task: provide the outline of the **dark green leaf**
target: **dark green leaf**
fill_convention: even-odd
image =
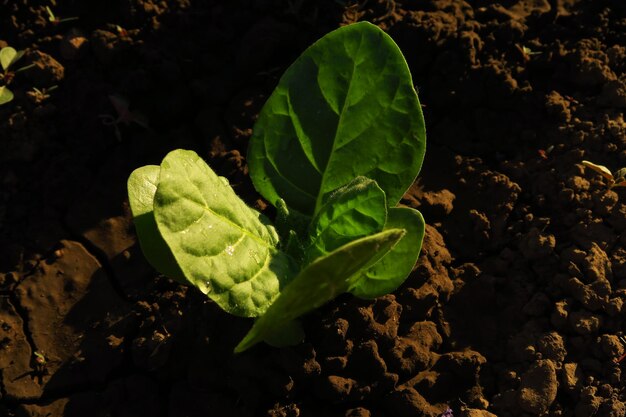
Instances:
[[[364,177],[357,177],[348,184],[340,188],[332,193],[311,224],[309,232],[311,240],[307,249],[305,259],[309,262],[338,248],[356,239],[382,231],[386,221],[387,213],[385,194],[375,181]]]
[[[265,314],[258,319],[243,340],[235,347],[235,352],[242,352],[257,343],[270,337],[277,329],[281,329],[291,321],[331,300],[351,287],[356,279],[360,276],[359,272],[372,266],[385,255],[404,235],[406,231],[399,229],[392,229],[353,241],[323,257],[317,259],[298,274],[288,286],[286,286],[274,303],[269,307]]]
[[[374,179],[387,195],[387,204],[391,207],[397,204],[420,170],[425,150],[425,128],[419,100],[413,86],[409,69],[398,47],[388,35],[372,24],[363,22],[341,28],[328,34],[305,51],[287,70],[262,110],[251,140],[248,156],[251,177],[257,190],[272,204],[282,197],[289,207],[312,217],[321,209],[329,193],[360,175]]]
[[[393,291],[404,282],[414,267],[420,252],[424,235],[425,225],[424,220],[420,212],[414,209],[403,207],[389,209],[385,230],[400,228],[406,230],[406,234],[391,251],[378,262],[362,274],[349,291],[356,296],[368,299],[378,297]]]

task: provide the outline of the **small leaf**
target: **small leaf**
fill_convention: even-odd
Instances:
[[[353,241],[323,257],[316,260],[299,273],[290,284],[285,287],[276,300],[268,309],[254,324],[252,328],[235,349],[235,352],[241,352],[264,340],[291,321],[331,300],[340,294],[346,292],[360,275],[360,271],[373,265],[383,257],[404,235],[406,231],[399,229],[392,229]]]
[[[7,103],[13,100],[14,96],[11,90],[10,90],[5,86],[1,86],[0,89],[0,105]]]
[[[589,161],[584,160],[583,159],[582,164],[587,167],[590,168],[598,173],[608,180],[613,180],[613,176],[609,169],[607,167],[600,165],[595,164]]]
[[[361,176],[356,178],[348,184],[338,189],[332,193],[311,224],[309,232],[311,239],[309,246],[306,250],[307,263],[340,247],[356,239],[382,231],[386,221],[387,214],[385,192],[372,180]]]
[[[0,64],[5,71],[7,70],[15,63],[24,55],[25,51],[17,51],[11,47],[5,47],[0,50]]]
[[[295,274],[297,269],[290,257],[277,249],[278,237],[274,228],[264,216],[247,206],[234,192],[230,186],[223,182],[194,151],[176,150],[168,154],[162,162],[154,204],[154,212],[159,231],[168,245],[187,280],[216,302],[223,310],[235,315],[249,317],[261,315],[278,295],[281,290]]]
[[[142,251],[150,264],[158,271],[164,275],[180,282],[186,283],[184,276],[177,263],[171,251],[159,232],[154,215],[153,204],[158,182],[160,167],[155,165],[147,165],[132,172],[128,180],[128,189],[129,201],[137,234]]]
[[[626,187],[626,180],[623,180],[623,181],[615,183],[616,184],[613,184],[611,188],[622,187]]]
[[[17,54],[17,52],[14,48],[10,47],[5,47],[0,50],[0,63],[2,67],[5,71],[9,68],[14,58]]]
[[[298,235],[302,236],[306,235],[307,230],[311,222],[311,217],[302,214],[294,210],[289,208],[283,199],[279,199],[275,204],[277,211],[275,223],[277,230],[282,239],[288,236],[292,230]]]
[[[56,22],[57,20],[57,19],[54,14],[50,8],[51,7],[46,6],[46,10],[48,14],[48,20],[51,22]]]
[[[376,181],[386,194],[388,207],[395,206],[420,171],[425,151],[425,125],[420,105],[407,64],[399,48],[385,32],[370,23],[362,22],[340,28],[326,35],[306,50],[285,72],[276,88],[262,109],[249,145],[248,160],[251,178],[257,190],[272,204],[282,197],[289,207],[313,217],[318,213],[330,193],[358,176],[365,176]]]
[[[304,246],[301,242],[300,239],[295,231],[291,230],[288,235],[288,237],[282,242],[286,241],[287,243],[281,246],[282,250],[289,255],[300,264],[302,264],[304,260]]]
[[[378,262],[362,274],[349,291],[357,297],[368,299],[375,298],[392,292],[402,284],[411,272],[419,256],[424,235],[425,227],[424,220],[420,212],[414,209],[405,207],[398,207],[389,209],[385,230],[397,228],[405,229],[407,233],[389,253]]]

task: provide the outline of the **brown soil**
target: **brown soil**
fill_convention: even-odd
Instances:
[[[612,0],[336,1],[207,0],[57,1],[53,9],[60,18],[77,16],[80,20],[53,24],[46,19],[45,2],[23,0],[0,3],[1,42],[29,51],[24,61],[37,67],[17,75],[12,85],[16,100],[0,107],[0,416],[100,416],[435,417],[451,406],[456,417],[525,416],[626,416],[625,361],[617,362],[626,349],[619,338],[626,330],[626,191],[607,189],[604,179],[581,165],[583,158],[616,169],[626,165],[626,2]],[[334,28],[358,20],[371,20],[389,32],[405,52],[424,106],[429,136],[428,152],[421,175],[402,202],[421,209],[429,224],[422,254],[413,274],[397,292],[368,303],[345,295],[305,318],[306,343],[279,350],[262,345],[236,357],[230,352],[252,323],[227,315],[197,292],[154,274],[137,248],[125,194],[125,181],[133,167],[158,162],[169,149],[194,148],[254,207],[266,209],[247,177],[245,150],[257,112],[288,64],[313,41]],[[127,96],[131,112],[144,115],[150,126],[146,129],[136,124],[105,125],[101,115],[114,115],[110,94]],[[59,85],[46,99],[28,93],[31,87],[44,88]],[[48,363],[37,367],[35,352],[43,353]]]

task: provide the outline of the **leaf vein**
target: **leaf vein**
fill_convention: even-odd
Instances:
[[[339,117],[335,134],[332,144],[331,152],[330,153],[324,169],[320,183],[320,187],[318,191],[314,213],[318,212],[321,206],[322,199],[325,180],[328,170],[328,166],[336,149],[337,141],[337,135],[340,130],[345,111],[348,107],[348,103],[351,92],[354,85],[354,73],[358,65],[357,61],[356,61],[360,53],[364,39],[364,35],[362,32],[361,35],[355,58],[353,62],[352,71],[349,84]]]
[[[233,222],[226,217],[219,214],[214,211],[204,202],[204,204],[199,202],[192,199],[187,199],[190,201],[198,205],[202,208],[207,212],[213,215],[223,222],[229,225],[238,230],[243,234],[250,236],[254,240],[267,247],[273,247],[269,242],[265,241],[262,237],[257,235],[241,226]]]

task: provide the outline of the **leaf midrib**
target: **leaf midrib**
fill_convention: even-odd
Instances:
[[[189,200],[203,208],[204,210],[218,218],[221,221],[239,230],[243,235],[247,235],[254,240],[269,248],[273,248],[273,246],[264,240],[260,237],[233,222],[229,219],[219,214],[211,209],[207,205],[199,203],[193,200]]]
[[[331,151],[324,167],[316,201],[315,208],[313,214],[314,217],[319,211],[321,209],[324,185],[328,170],[328,166],[337,147],[337,137],[346,110],[348,106],[348,101],[354,82],[354,76],[357,66],[357,59],[360,55],[361,50],[363,43],[364,36],[362,33],[361,36],[358,48],[354,57],[352,71],[350,75],[350,80],[343,105],[340,113],[334,138],[333,139]]]
[[[186,199],[191,202],[199,206],[207,212],[213,215],[223,222],[233,227],[238,230],[244,235],[248,235],[248,236],[262,245],[270,249],[274,249],[274,246],[269,242],[264,240],[260,237],[250,231],[235,223],[229,219],[219,214],[213,210],[208,206],[205,198],[201,188],[192,180],[186,172],[188,181],[192,184],[202,198],[202,202],[199,202],[193,199],[187,198]],[[185,228],[188,229],[191,224]],[[246,205],[245,207],[249,209]]]
[[[328,229],[330,229],[335,223],[341,222],[342,218],[346,213],[355,211],[375,220],[375,217],[368,212],[362,211],[360,207],[349,207],[342,211],[335,217],[330,219],[326,226],[321,229],[314,238],[311,244],[312,246],[316,246],[317,244],[322,238]],[[362,204],[366,203],[377,198],[377,195],[369,195],[366,199],[362,201]],[[349,236],[341,235],[347,237]],[[353,235],[349,237],[354,237]]]

